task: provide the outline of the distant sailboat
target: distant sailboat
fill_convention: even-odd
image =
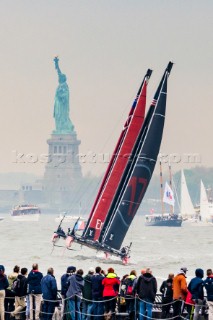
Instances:
[[[207,195],[206,190],[202,181],[201,179],[200,190],[200,218],[202,222],[212,222],[212,216],[211,211],[212,203],[209,202],[208,199]]]
[[[190,196],[189,193],[183,169],[181,172],[181,199],[180,197],[181,213],[182,217],[188,219],[194,219],[195,217],[195,210]]]
[[[168,185],[168,182],[165,183],[164,192],[163,191],[162,165],[160,160],[160,177],[161,193],[161,197],[162,213],[146,215],[145,218],[145,225],[147,226],[168,227],[181,227],[182,223],[182,219],[179,215],[174,213],[174,209],[175,203],[174,193],[172,189],[172,181],[171,166],[169,165],[170,178],[170,182]],[[165,211],[165,207],[164,203],[170,206],[170,213],[166,212]]]

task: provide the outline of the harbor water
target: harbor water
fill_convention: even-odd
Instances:
[[[11,220],[9,214],[0,214],[5,218],[0,223],[0,241],[1,245],[0,254],[0,264],[4,265],[6,270],[6,274],[11,273],[13,266],[17,264],[22,267],[27,267],[29,271],[33,263],[37,262],[39,265],[39,270],[45,275],[48,267],[53,267],[55,271],[55,275],[60,289],[60,277],[66,270],[67,266],[76,266],[76,268],[82,268],[86,274],[89,268],[99,265],[105,270],[112,266],[120,277],[134,269],[139,273],[142,268],[150,267],[153,271],[153,275],[158,279],[158,287],[163,279],[167,277],[168,273],[177,273],[180,267],[188,267],[187,277],[189,281],[194,275],[194,270],[199,267],[204,269],[213,268],[213,225],[202,226],[198,224],[184,222],[181,228],[165,227],[147,227],[144,225],[145,217],[141,216],[136,216],[130,228],[124,241],[123,245],[128,245],[132,241],[131,254],[131,258],[128,265],[123,265],[119,258],[115,257],[111,257],[106,261],[104,254],[88,248],[73,244],[71,251],[64,248],[65,241],[61,240],[56,244],[62,247],[53,247],[51,240],[54,230],[56,230],[58,225],[55,221],[56,216],[43,214],[38,222],[17,222]],[[66,232],[69,226],[73,226],[74,223],[64,223],[62,226]]]

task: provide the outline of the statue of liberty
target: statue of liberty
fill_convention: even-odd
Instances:
[[[55,67],[56,71],[57,69],[58,76],[58,80],[59,84],[56,90],[54,106],[55,129],[53,132],[55,134],[68,134],[73,132],[74,131],[74,127],[69,117],[69,88],[66,82],[66,75],[62,73],[59,67],[59,61],[58,57],[54,57]]]

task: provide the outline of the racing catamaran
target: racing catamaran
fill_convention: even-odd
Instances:
[[[107,169],[90,214],[85,228],[81,236],[75,234],[75,227],[67,233],[64,232],[60,223],[58,230],[54,233],[53,242],[55,245],[55,240],[61,237],[66,239],[66,245],[68,249],[73,242],[101,251],[105,252],[106,255],[111,254],[120,257],[125,264],[128,260],[130,254],[131,242],[129,246],[121,247],[126,234],[141,203],[151,179],[155,166],[161,143],[163,132],[165,118],[167,91],[167,81],[173,65],[173,63],[169,62],[158,87],[145,118],[146,94],[147,86],[152,70],[148,69],[130,111]]]

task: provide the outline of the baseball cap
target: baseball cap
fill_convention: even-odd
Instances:
[[[89,270],[90,273],[95,273],[95,269],[92,267],[90,267]]]
[[[179,270],[181,270],[185,273],[189,270],[185,267],[183,267]]]

